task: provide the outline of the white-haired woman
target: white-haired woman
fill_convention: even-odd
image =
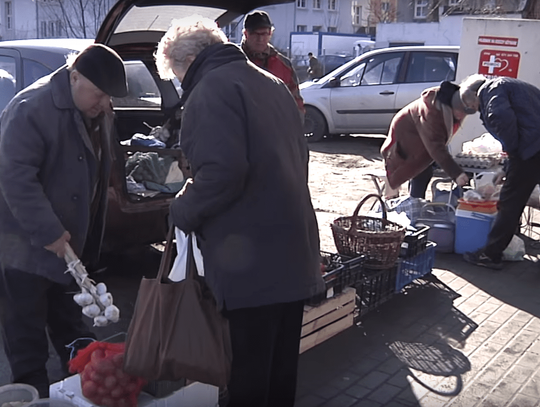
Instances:
[[[229,407],[293,407],[295,398],[297,369],[304,300],[323,290],[324,286],[320,273],[318,227],[307,184],[308,151],[295,101],[283,82],[249,62],[239,47],[229,43],[214,22],[200,19],[174,22],[159,44],[156,54],[156,62],[162,78],[178,77],[184,90],[180,145],[191,165],[194,179],[172,203],[170,212],[173,223],[184,232],[196,232],[205,263],[205,278],[224,314],[229,319],[233,356],[231,378],[229,385]]]
[[[464,253],[464,260],[477,265],[495,269],[502,269],[502,254],[519,226],[520,217],[535,186],[540,183],[540,89],[527,82],[507,77],[500,77],[486,80],[467,102],[471,109],[477,109],[485,127],[502,145],[509,158],[506,167],[506,179],[502,187],[498,204],[498,212],[485,247],[473,253]]]
[[[417,198],[424,198],[426,189],[432,175],[432,163],[436,162],[447,174],[461,186],[468,183],[468,178],[461,168],[455,161],[447,149],[447,145],[467,114],[475,113],[474,96],[475,92],[485,79],[472,76],[462,82],[459,86],[447,81],[442,82],[440,86],[424,90],[419,98],[400,110],[392,120],[388,136],[380,151],[385,161],[387,185],[392,190],[396,189],[405,182],[411,180],[411,196]]]

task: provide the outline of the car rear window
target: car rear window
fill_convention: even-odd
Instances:
[[[125,61],[126,74],[128,85],[128,96],[121,98],[113,97],[113,105],[116,107],[154,107],[159,108],[161,105],[161,94],[157,85],[152,75],[144,63],[140,60],[132,61]]]
[[[406,79],[405,81],[409,83],[428,82],[432,82],[451,81],[455,80],[457,61],[457,53],[433,52],[412,52],[407,69]]]

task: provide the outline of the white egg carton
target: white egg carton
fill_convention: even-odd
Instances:
[[[499,164],[501,160],[500,154],[498,153],[475,154],[471,153],[458,153],[454,158],[457,164],[464,167],[478,168],[483,169],[487,169]]]

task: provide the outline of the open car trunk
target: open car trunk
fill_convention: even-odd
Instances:
[[[163,241],[167,233],[169,207],[177,190],[155,193],[135,193],[129,176],[133,171],[133,160],[150,157],[150,162],[168,165],[177,165],[185,179],[191,176],[188,164],[177,144],[180,125],[179,108],[181,90],[179,81],[162,81],[157,73],[153,55],[158,43],[170,25],[172,20],[196,14],[215,20],[220,26],[224,26],[255,8],[267,5],[292,2],[279,0],[198,0],[184,1],[162,0],[120,0],[112,8],[103,22],[95,41],[104,44],[114,49],[125,62],[129,92],[126,98],[113,98],[117,143],[109,193],[109,205],[103,251],[111,251],[136,245]],[[141,139],[148,137],[151,129],[157,126],[169,127],[170,138],[164,147],[141,145]],[[144,180],[140,183],[155,186],[151,175],[150,180]],[[134,138],[139,142],[134,145]]]

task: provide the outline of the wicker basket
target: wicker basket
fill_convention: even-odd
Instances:
[[[375,194],[369,194],[362,199],[356,208],[352,216],[342,217],[335,220],[331,225],[332,232],[337,249],[340,254],[351,256],[365,255],[365,266],[374,269],[380,269],[392,266],[397,260],[405,234],[405,227],[394,222],[387,220],[387,213],[386,208],[380,196]],[[372,197],[376,198],[380,201],[382,210],[382,218],[377,218],[357,215],[363,204]]]

